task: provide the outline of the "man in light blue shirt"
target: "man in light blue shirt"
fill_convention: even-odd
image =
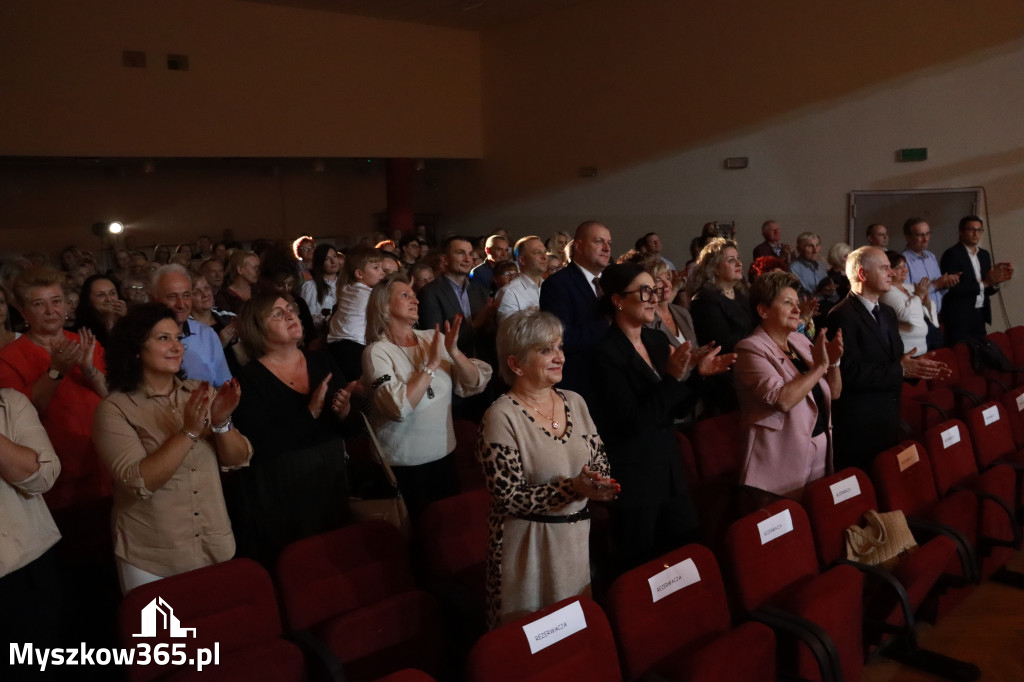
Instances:
[[[209,382],[216,387],[232,379],[218,334],[212,328],[189,317],[192,305],[192,282],[187,270],[178,264],[168,264],[153,272],[149,293],[151,301],[162,303],[172,309],[182,330],[184,351],[182,366],[188,378]]]
[[[797,237],[797,252],[799,257],[790,264],[790,272],[797,276],[801,283],[803,289],[810,295],[823,299],[835,293],[835,286],[828,278],[827,273],[828,269],[825,263],[820,259],[821,245],[819,236],[811,232],[804,232]]]
[[[914,285],[926,277],[930,279],[931,285],[930,299],[935,302],[937,312],[941,310],[942,299],[948,288],[956,285],[959,281],[961,273],[952,273],[942,275],[937,257],[927,249],[930,239],[930,226],[921,218],[913,217],[904,222],[903,231],[908,247],[902,253],[906,260],[909,271],[908,281]]]

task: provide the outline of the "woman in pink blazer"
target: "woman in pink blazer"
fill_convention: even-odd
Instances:
[[[844,349],[840,332],[829,342],[822,328],[813,344],[797,331],[801,320],[798,278],[787,272],[771,272],[758,277],[751,288],[750,299],[761,321],[753,333],[735,347],[738,357],[734,370],[740,409],[747,432],[745,465],[740,478],[745,484],[798,499],[807,483],[828,474],[832,469],[831,402],[839,397],[841,390],[840,359]]]

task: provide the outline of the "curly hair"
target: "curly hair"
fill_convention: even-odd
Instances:
[[[709,240],[702,249],[698,257],[696,267],[692,275],[687,282],[687,293],[691,296],[704,287],[718,288],[716,271],[725,256],[725,249],[730,248],[739,251],[737,241],[716,237]],[[744,284],[740,283],[736,286],[745,290]]]
[[[116,323],[111,332],[107,349],[106,347],[107,384],[110,391],[131,392],[137,390],[141,383],[143,375],[143,368],[140,356],[145,343],[156,324],[165,319],[170,319],[177,324],[174,312],[168,307],[160,303],[144,303],[130,308],[127,314]],[[180,369],[177,376],[184,379],[184,370]]]

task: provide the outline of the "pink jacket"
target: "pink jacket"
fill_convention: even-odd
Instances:
[[[786,413],[774,406],[783,386],[799,375],[798,370],[760,325],[753,333],[735,346],[738,358],[733,370],[743,423],[747,431],[745,463],[741,476],[742,483],[781,494],[799,492],[806,483],[832,471],[831,392],[825,377],[818,381],[824,395],[824,407],[829,417],[824,446],[817,448],[811,437],[818,413],[812,392]],[[798,331],[789,334],[789,341],[808,365],[812,365],[812,343]]]

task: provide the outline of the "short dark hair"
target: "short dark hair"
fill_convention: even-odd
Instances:
[[[770,306],[777,296],[786,288],[791,288],[800,292],[800,281],[798,277],[790,272],[772,271],[758,276],[751,285],[749,296],[750,305],[756,313],[758,305]]]
[[[911,217],[906,220],[903,225],[903,231],[904,235],[910,235],[912,227],[918,224],[928,222],[924,219],[919,217]]]
[[[870,237],[874,228],[880,226],[885,227],[885,225],[881,223],[871,223],[867,228],[865,233],[867,237]]]
[[[975,215],[968,215],[961,218],[958,225],[958,231],[962,231],[966,227],[967,223],[972,222],[978,222],[984,225],[984,221],[979,217]]]
[[[646,273],[644,267],[636,263],[612,263],[604,269],[600,277],[600,284],[603,295],[599,303],[604,313],[614,315],[613,304],[611,299],[613,295],[621,295],[628,287],[633,280],[640,275]]]
[[[891,268],[895,269],[901,261],[906,261],[906,258],[900,252],[891,250],[886,252],[888,259],[890,267]]]
[[[452,235],[443,240],[441,247],[441,252],[446,255],[449,251],[451,244],[456,241],[463,241],[469,243],[473,246],[474,242],[472,238],[464,235]]]
[[[289,294],[276,291],[261,291],[242,304],[236,323],[243,346],[250,359],[255,360],[267,353],[266,332],[266,323],[265,318],[272,312],[275,302],[279,299],[283,299],[291,305],[296,306],[294,298]]]
[[[171,319],[177,324],[174,312],[168,307],[161,303],[150,302],[133,306],[113,327],[106,350],[107,384],[109,390],[127,393],[137,390],[142,381],[143,371],[140,355],[144,344],[156,324],[165,319]],[[184,378],[184,369],[178,371],[179,378]]]

